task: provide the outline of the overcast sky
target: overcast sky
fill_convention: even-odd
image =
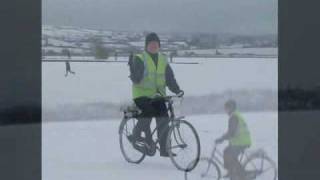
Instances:
[[[251,34],[277,34],[278,5],[277,0],[42,0],[42,14],[43,24],[48,25],[67,25],[91,28],[137,31],[150,30],[158,32],[201,32]]]

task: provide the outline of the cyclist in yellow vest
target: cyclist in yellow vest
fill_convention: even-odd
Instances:
[[[229,141],[229,145],[224,151],[224,165],[227,171],[228,171],[227,175],[225,175],[225,177],[229,177],[236,176],[237,178],[242,175],[243,170],[241,165],[238,159],[238,156],[247,148],[251,146],[251,137],[246,123],[244,119],[237,109],[235,100],[228,100],[225,104],[225,110],[229,116],[229,118],[228,131],[221,137],[216,140],[215,143],[218,144],[222,143],[225,139]]]
[[[151,33],[146,36],[145,45],[145,51],[140,54],[137,54],[129,60],[130,74],[130,78],[132,82],[132,93],[134,102],[142,112],[138,118],[138,122],[133,131],[133,135],[127,138],[133,143],[135,148],[140,151],[143,151],[143,148],[139,148],[134,144],[144,144],[146,146],[153,146],[154,144],[151,135],[150,124],[153,117],[155,117],[158,131],[158,137],[163,133],[162,137],[166,137],[169,122],[167,109],[164,99],[155,98],[156,95],[165,96],[167,87],[174,93],[182,97],[184,93],[179,87],[174,76],[173,70],[167,60],[167,57],[159,51],[160,47],[160,40],[156,33]],[[161,138],[159,142],[160,146],[160,156],[168,157],[168,153],[166,150],[166,138]],[[145,137],[141,136],[144,131]],[[154,155],[147,152],[147,155]]]

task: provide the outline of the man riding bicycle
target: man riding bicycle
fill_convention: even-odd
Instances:
[[[146,152],[147,155],[155,155],[144,150],[151,146],[155,146],[152,138],[150,126],[152,118],[155,117],[156,119],[158,138],[163,133],[163,138],[160,139],[160,156],[166,157],[170,156],[166,150],[166,139],[168,131],[169,118],[166,105],[165,100],[160,98],[155,98],[155,95],[166,96],[166,86],[174,93],[181,97],[183,96],[184,92],[179,87],[174,76],[174,74],[167,60],[166,56],[159,52],[160,46],[160,40],[156,33],[151,33],[146,36],[145,45],[145,50],[142,54],[137,54],[129,61],[130,71],[130,78],[132,82],[132,89],[133,99],[138,108],[143,112],[137,116],[138,121],[137,125],[134,127],[132,135],[128,137],[134,148],[142,152]],[[144,132],[145,138],[140,134]]]
[[[227,113],[229,117],[228,131],[221,137],[216,140],[215,143],[218,144],[222,143],[225,139],[229,141],[229,145],[224,151],[224,165],[228,173],[224,176],[227,177],[240,178],[244,176],[242,167],[237,157],[247,148],[251,146],[251,140],[250,133],[248,129],[247,125],[244,119],[237,109],[236,102],[233,100],[228,100],[225,104],[224,108]]]

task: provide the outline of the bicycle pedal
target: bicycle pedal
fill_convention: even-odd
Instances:
[[[153,142],[150,146],[148,143],[145,143],[146,154],[149,156],[154,156],[156,152],[156,146]]]
[[[138,142],[139,143],[134,143],[133,145],[134,149],[135,149],[140,152],[144,154],[146,153],[146,149],[145,145]]]
[[[147,147],[146,152],[146,154],[149,156],[154,156],[156,152],[156,149],[148,149]]]

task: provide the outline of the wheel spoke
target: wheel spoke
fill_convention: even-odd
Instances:
[[[130,162],[131,163],[139,163],[144,159],[145,155],[146,154],[142,153],[135,149],[133,145],[128,138],[128,136],[132,135],[133,128],[135,127],[135,122],[136,122],[134,118],[130,118],[132,119],[124,119],[120,128],[121,131],[119,135],[120,135],[120,144],[121,152],[123,155],[126,161]]]
[[[199,140],[197,135],[193,127],[188,123],[182,120],[181,122],[176,122],[179,123],[179,129],[178,127],[174,127],[171,131],[171,136],[170,134],[171,142],[170,146],[171,145],[170,149],[173,150],[176,155],[177,156],[171,157],[170,157],[172,162],[173,162],[176,167],[181,170],[192,170],[196,164],[195,164],[191,166],[190,162],[194,160],[199,158],[199,153],[193,153],[199,151],[198,146],[199,148]],[[197,148],[195,149],[192,148]],[[176,150],[173,149],[178,149]]]
[[[220,178],[220,171],[219,167],[210,160],[211,159],[206,158],[202,158],[199,160],[199,164],[191,171],[186,172],[185,176],[185,180],[198,180],[202,179],[207,180],[219,180]],[[194,162],[195,161],[191,162],[194,163]]]
[[[250,158],[249,162],[247,162],[245,169],[249,171],[249,172],[251,171],[257,176],[255,177],[259,177],[264,174],[268,174],[263,176],[264,178],[273,179],[276,177],[277,177],[277,173],[276,169],[273,164],[273,163],[268,157],[264,156],[254,156]],[[254,167],[254,169],[251,168]],[[259,168],[256,167],[258,166]],[[268,172],[270,173],[267,173]]]

